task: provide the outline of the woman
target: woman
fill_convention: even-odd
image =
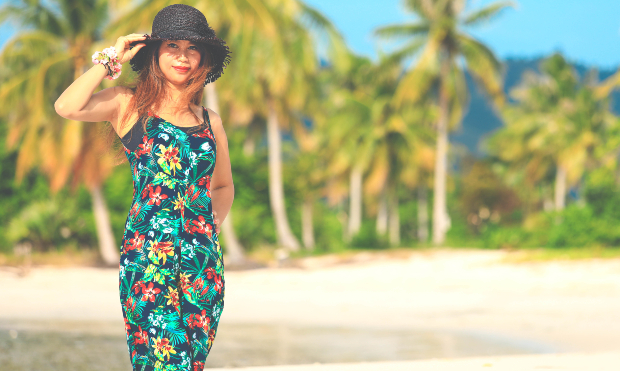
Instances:
[[[213,111],[200,106],[204,85],[217,79],[229,61],[229,52],[224,42],[216,37],[202,13],[193,7],[177,4],[162,9],[154,19],[151,36],[132,34],[118,38],[115,46],[93,55],[94,66],[69,86],[57,100],[55,107],[58,114],[68,119],[94,122],[109,121],[123,143],[133,174],[134,194],[121,245],[119,281],[120,295],[130,357],[134,370],[202,370],[213,343],[223,306],[224,284],[222,254],[218,240],[219,226],[216,214],[224,221],[232,205],[234,193],[226,136],[220,117]],[[115,79],[120,73],[120,65],[128,61],[139,74],[135,88],[117,86],[92,94],[104,78]]]

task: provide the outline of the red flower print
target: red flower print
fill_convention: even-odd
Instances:
[[[141,284],[142,292],[143,295],[141,301],[148,301],[146,300],[153,302],[155,301],[155,295],[161,292],[162,291],[158,288],[154,288],[154,286],[153,282],[150,282],[148,286],[148,287],[144,285],[144,283]]]
[[[215,336],[216,333],[214,329],[210,329],[208,333],[208,346],[211,347],[214,340]]]
[[[126,311],[133,312],[135,311],[136,304],[133,298],[133,297],[130,296],[125,303],[125,305]],[[139,286],[137,291],[136,289],[136,294],[140,288]],[[127,326],[129,326],[128,323]]]
[[[206,270],[206,275],[207,279],[213,279],[217,274],[214,269],[215,268],[209,267]]]
[[[144,285],[143,281],[138,281],[132,286],[132,290],[137,294],[141,289],[141,286],[145,286]]]
[[[135,155],[141,156],[140,155],[151,152],[154,138],[151,138],[151,139],[147,141],[148,137],[145,135],[143,139],[143,143],[138,146],[138,150]]]
[[[168,198],[168,196],[164,194],[161,194],[161,187],[157,186],[154,191],[153,191],[152,187],[149,191],[149,195],[150,199],[147,204],[152,205],[154,204],[159,205],[161,204],[161,201]]]
[[[201,277],[194,281],[193,285],[192,285],[195,291],[198,291],[202,289],[204,285],[204,282],[202,278]]]
[[[196,233],[205,234],[210,238],[212,237],[212,226],[206,222],[205,218],[201,215],[199,215],[198,218],[200,220],[192,220],[193,225],[192,228],[192,233]]]
[[[147,332],[142,330],[140,326],[138,331],[134,333],[135,344],[148,344],[148,336]]]
[[[170,161],[177,156],[179,152],[178,149],[179,148],[173,147],[172,148],[168,148],[164,151],[163,156],[166,161]]]
[[[193,329],[194,328],[201,328],[207,332],[210,326],[210,319],[206,314],[206,310],[203,309],[200,315],[198,314],[192,314],[188,317],[187,322],[189,327]]]
[[[191,219],[190,221],[189,219],[185,221],[184,228],[185,232],[189,233],[193,233],[192,228]]]
[[[215,284],[214,288],[217,292],[221,294],[221,289],[222,291],[223,286],[222,282],[221,277],[220,275],[216,275],[215,278]]]
[[[203,130],[205,131],[202,131],[192,134],[194,137],[205,138],[203,137],[208,137],[210,136],[208,132],[207,134],[207,130]]]
[[[206,188],[206,193],[207,197],[211,198],[210,185],[211,177],[210,175],[206,175],[198,179],[198,185],[203,186]]]
[[[129,331],[131,329],[131,325],[127,322],[127,318],[125,316],[124,319],[125,327],[126,331]]]
[[[199,190],[196,190],[195,192],[195,187],[193,184],[189,186],[186,192],[186,195],[190,195],[189,200],[190,203],[196,200],[198,197],[200,193]]]
[[[129,239],[128,243],[126,245],[126,250],[132,250],[141,248],[143,246],[145,238],[145,235],[139,235],[139,231],[135,231],[134,238]]]
[[[203,371],[204,367],[204,362],[196,361],[193,363],[193,367],[194,371]]]
[[[198,179],[197,183],[201,186],[205,186],[207,188],[211,187],[210,186],[211,175],[206,175]]]
[[[147,197],[148,195],[153,193],[153,189],[151,184],[148,184],[146,188],[144,188],[141,194],[141,198],[143,199]]]
[[[151,242],[151,246],[147,249],[151,251],[149,254],[149,258],[152,258],[152,255],[156,256],[156,263],[159,264],[159,259],[163,257],[163,264],[165,264],[168,256],[174,256],[174,247],[172,241],[157,241]]]

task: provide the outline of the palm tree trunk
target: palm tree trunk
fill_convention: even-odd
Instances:
[[[337,213],[337,218],[340,223],[341,223],[342,239],[345,242],[350,242],[349,236],[347,232],[348,220],[348,214],[345,210],[345,205],[344,199],[342,199],[338,201],[336,209]]]
[[[246,157],[249,157],[254,155],[255,151],[255,143],[254,139],[249,136],[245,139],[243,146],[243,152]]]
[[[398,246],[400,243],[400,226],[399,209],[399,205],[397,191],[395,186],[389,198],[389,239],[390,245],[394,246]]]
[[[350,200],[349,205],[350,207],[348,225],[348,233],[351,238],[358,233],[361,227],[362,215],[362,180],[363,172],[361,166],[356,164],[351,171],[350,182]]]
[[[420,242],[427,242],[429,233],[428,232],[428,194],[427,190],[426,185],[421,183],[418,187],[417,191],[418,195],[418,222],[417,237]]]
[[[243,247],[239,241],[235,233],[232,220],[233,216],[232,210],[230,210],[221,225],[221,231],[226,242],[226,249],[228,257],[228,264],[237,265],[241,264],[246,260]],[[215,88],[215,82],[205,85],[205,105],[209,108],[218,113],[219,113],[219,103],[216,89]]]
[[[384,187],[381,193],[379,200],[376,227],[377,234],[382,236],[386,234],[388,225],[388,216],[387,197],[387,193]]]
[[[442,244],[445,240],[445,234],[449,228],[446,197],[447,163],[448,140],[449,99],[446,84],[443,80],[440,84],[440,94],[439,98],[440,108],[439,119],[437,127],[437,145],[434,180],[433,219],[433,243],[438,244]],[[442,78],[447,78],[449,71],[449,59],[446,57],[442,64]]]
[[[90,189],[93,206],[93,211],[95,219],[99,248],[102,260],[106,266],[117,266],[120,262],[119,248],[115,244],[107,206],[100,185]]]
[[[308,250],[313,250],[315,243],[313,229],[313,199],[310,197],[305,197],[302,207],[302,236],[304,247]]]
[[[555,210],[560,211],[565,208],[566,190],[566,178],[567,176],[566,171],[563,167],[558,165],[556,170],[555,189]]]
[[[270,99],[268,103],[268,116],[267,121],[268,143],[269,171],[269,186],[270,202],[276,225],[276,231],[278,244],[291,251],[299,251],[300,245],[290,228],[286,214],[282,175],[281,140],[279,128],[279,124],[274,102]]]

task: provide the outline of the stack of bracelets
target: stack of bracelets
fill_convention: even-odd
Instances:
[[[107,69],[108,73],[105,77],[110,80],[113,80],[117,78],[121,75],[121,65],[118,60],[115,48],[112,45],[111,47],[104,49],[102,53],[98,51],[93,54],[92,58],[93,64],[101,64]]]

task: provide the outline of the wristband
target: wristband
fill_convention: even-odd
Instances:
[[[93,64],[101,64],[105,67],[108,72],[105,78],[112,80],[118,78],[121,74],[121,65],[118,60],[115,48],[112,46],[101,51],[103,52],[98,51],[93,54],[92,59]]]

